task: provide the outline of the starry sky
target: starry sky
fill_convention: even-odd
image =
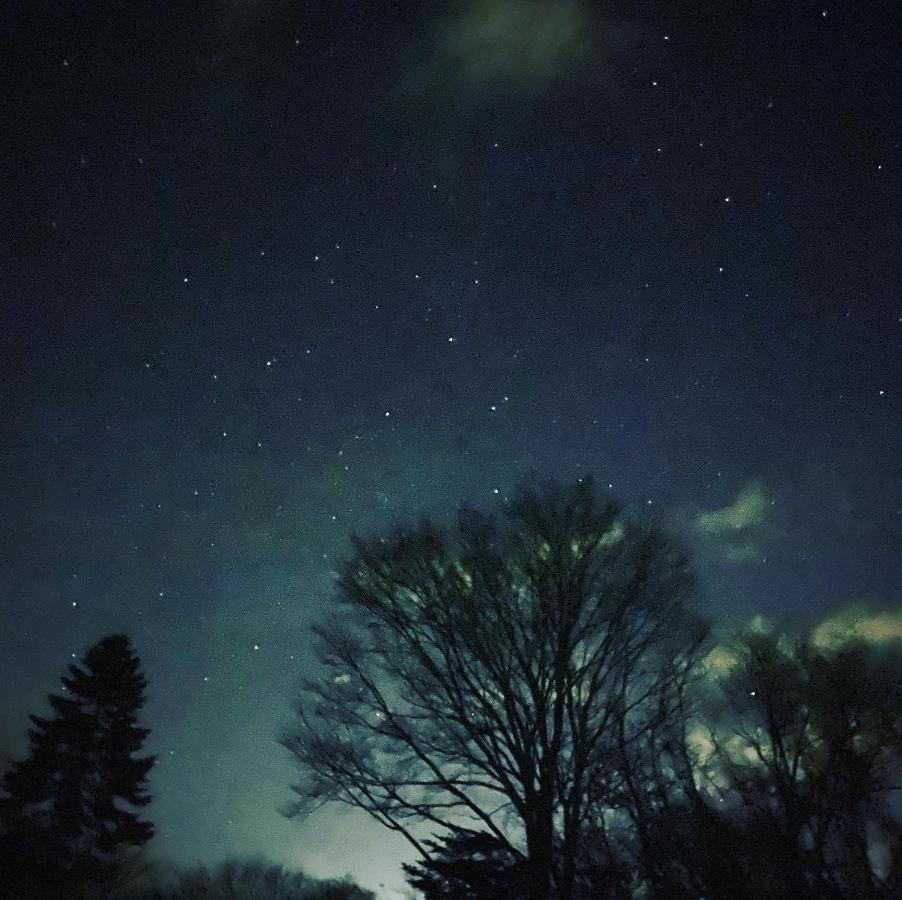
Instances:
[[[461,502],[499,509],[522,475],[535,471],[567,481],[590,474],[629,509],[677,531],[694,551],[705,612],[727,629],[759,612],[784,622],[812,622],[854,601],[887,608],[902,605],[902,271],[899,12],[896,2],[724,3],[719,0],[473,0],[464,3],[241,0],[134,3],[13,0],[0,12],[4,66],[0,250],[0,482],[5,516],[0,541],[0,744],[5,754],[23,753],[27,712],[39,710],[67,664],[106,632],[127,630],[150,679],[145,718],[152,731],[155,853],[183,864],[257,853],[324,877],[349,872],[368,887],[397,884],[406,846],[358,816],[328,811],[305,823],[282,818],[293,768],[277,741],[301,677],[313,670],[307,627],[330,610],[335,565],[349,550],[349,539],[425,513],[446,521]]]

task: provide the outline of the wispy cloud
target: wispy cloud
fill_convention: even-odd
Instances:
[[[594,36],[597,30],[596,19],[585,4],[572,0],[473,0],[462,9],[440,17],[433,27],[432,39],[416,65],[411,68],[408,88],[428,92],[461,89],[513,91],[517,93],[534,93],[580,71],[587,61],[595,57]]]
[[[754,480],[745,486],[730,505],[713,510],[698,512],[693,521],[694,530],[720,552],[726,562],[738,563],[757,557],[766,538],[772,500],[768,497],[761,483]]]
[[[765,521],[770,503],[759,482],[752,482],[743,489],[731,505],[711,511],[699,513],[695,520],[695,527],[703,533],[718,536],[743,530],[760,525]]]
[[[820,624],[812,633],[812,642],[821,650],[834,650],[851,641],[864,641],[868,643],[882,643],[902,639],[902,609],[875,611],[869,610],[863,606],[856,605],[845,609],[832,616]]]

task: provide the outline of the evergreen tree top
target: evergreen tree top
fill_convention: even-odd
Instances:
[[[31,716],[30,754],[5,773],[0,804],[0,861],[19,884],[46,883],[48,896],[62,896],[54,892],[59,885],[80,882],[100,886],[111,874],[119,850],[143,845],[153,834],[152,824],[139,818],[138,810],[151,802],[146,787],[154,756],[136,756],[150,731],[135,724],[144,700],[145,679],[140,670],[140,660],[125,634],[108,635],[89,649],[79,664],[69,666],[69,675],[62,678],[66,696],[50,695],[51,717]]]
[[[62,677],[63,684],[72,695],[89,701],[113,703],[117,702],[127,705],[142,705],[146,680],[140,670],[140,660],[134,652],[129,638],[124,634],[115,634],[104,638],[89,649],[81,663],[68,666],[71,675]]]

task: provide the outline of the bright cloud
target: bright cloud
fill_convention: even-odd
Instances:
[[[752,482],[743,489],[731,505],[716,510],[699,513],[695,520],[695,528],[706,534],[718,536],[759,526],[765,522],[770,503],[759,482]]]
[[[842,611],[828,619],[816,628],[812,634],[812,643],[821,650],[833,650],[850,641],[863,640],[872,643],[881,643],[902,639],[902,609],[877,612],[870,612],[862,607],[853,607]]]

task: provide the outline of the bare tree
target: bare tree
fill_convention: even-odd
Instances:
[[[901,825],[895,796],[902,785],[902,658],[897,641],[883,648],[852,639],[833,649],[821,649],[811,640],[796,640],[772,634],[748,632],[734,646],[736,665],[721,686],[728,703],[728,715],[722,717],[722,734],[714,739],[716,763],[727,777],[727,797],[733,796],[733,807],[742,811],[741,825],[766,852],[780,878],[772,896],[788,889],[796,897],[897,897],[898,866],[878,874],[869,855],[869,834],[892,850]],[[747,881],[760,869],[760,860],[752,860]],[[760,885],[756,896],[767,896],[767,885]]]
[[[648,730],[680,707],[665,700],[687,674],[706,629],[686,610],[695,588],[685,553],[659,530],[625,521],[617,504],[600,500],[588,478],[567,489],[552,485],[522,488],[500,520],[463,509],[456,531],[450,535],[430,523],[377,540],[354,540],[354,553],[339,577],[339,604],[317,629],[323,676],[305,683],[296,726],[281,741],[298,759],[302,774],[292,815],[332,800],[362,809],[389,828],[402,834],[428,859],[422,826],[448,834],[487,832],[527,862],[530,900],[578,896],[578,872],[590,810],[616,804],[623,791],[622,754]]]

